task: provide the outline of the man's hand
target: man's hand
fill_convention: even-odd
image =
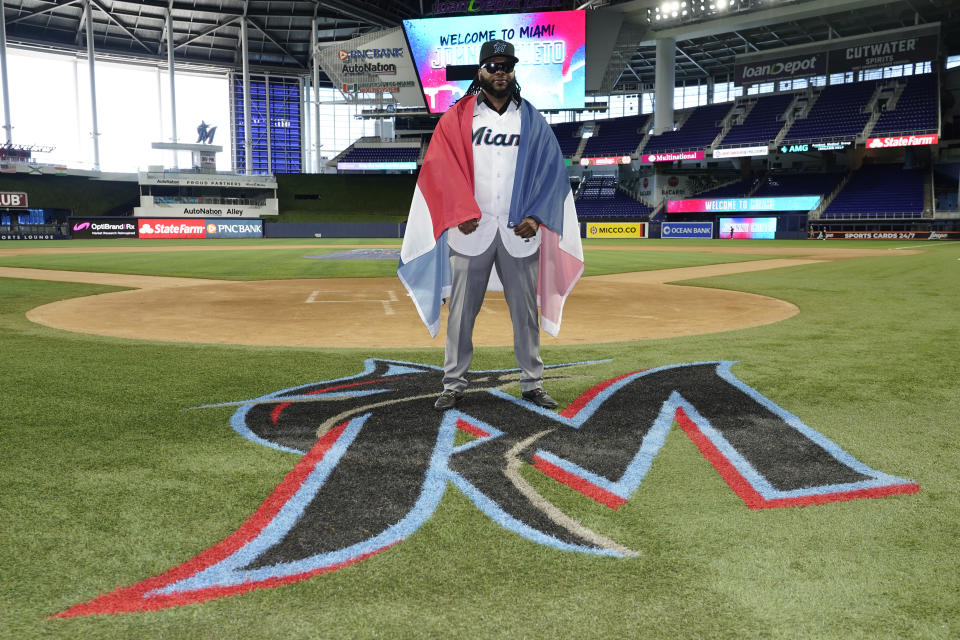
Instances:
[[[458,225],[458,228],[463,234],[467,235],[473,233],[477,228],[479,224],[479,218],[471,219],[463,222]]]
[[[540,226],[538,222],[531,217],[528,217],[523,219],[521,223],[515,227],[514,232],[517,235],[523,238],[531,238],[536,234]]]

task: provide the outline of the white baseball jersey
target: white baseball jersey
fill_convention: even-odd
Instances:
[[[475,191],[474,196],[482,214],[477,228],[472,234],[463,234],[456,226],[448,230],[448,243],[451,248],[464,255],[472,256],[481,254],[489,247],[498,232],[509,254],[514,257],[524,257],[535,253],[540,245],[540,231],[532,238],[524,239],[516,235],[508,223],[521,130],[521,113],[516,103],[511,99],[502,115],[492,108],[479,93],[474,112],[473,123],[473,156]]]

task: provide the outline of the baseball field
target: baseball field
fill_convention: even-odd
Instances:
[[[397,240],[268,240],[11,242],[0,246],[0,476],[0,638],[804,638],[960,638],[960,242],[585,240],[586,273],[568,300],[559,339],[543,336],[548,390],[562,405],[555,415],[519,403],[507,312],[501,296],[491,293],[477,324],[474,389],[451,420],[431,410],[443,357],[442,337],[431,341],[395,275]]]

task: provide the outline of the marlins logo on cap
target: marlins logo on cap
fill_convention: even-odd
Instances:
[[[483,62],[489,58],[496,56],[501,56],[512,59],[515,64],[518,60],[515,54],[514,46],[509,42],[502,40],[492,40],[483,44],[480,51],[479,64],[483,64]]]

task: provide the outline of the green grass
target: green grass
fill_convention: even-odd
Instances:
[[[735,359],[734,374],[872,467],[920,482],[920,494],[798,508],[749,511],[680,430],[674,429],[635,496],[615,513],[526,467],[523,475],[551,500],[584,524],[642,553],[634,559],[595,558],[542,547],[498,528],[451,487],[433,517],[404,543],[356,565],[293,585],[152,613],[54,620],[47,616],[102,593],[143,580],[191,558],[237,529],[293,465],[297,457],[249,443],[229,429],[230,409],[185,410],[202,404],[248,398],[307,382],[356,374],[367,356],[441,364],[442,344],[427,350],[309,349],[187,345],[101,338],[50,329],[27,322],[24,312],[46,302],[111,290],[85,285],[0,278],[0,427],[4,456],[0,471],[0,638],[314,638],[423,637],[582,638],[954,638],[960,636],[960,462],[955,441],[960,418],[959,244],[930,244],[925,254],[856,259],[713,278],[683,284],[749,291],[786,300],[800,307],[800,314],[770,326],[680,339],[543,349],[547,363],[612,358],[549,386],[563,405],[597,382],[628,371],[674,363]],[[171,255],[184,271],[271,278],[288,259],[318,266],[281,244],[259,252],[178,252]],[[706,253],[594,251],[587,242],[590,269],[636,269],[704,264]],[[478,349],[474,364],[477,369],[514,366],[510,349]],[[125,256],[72,255],[102,267]],[[888,248],[882,243],[832,243],[828,246]],[[208,255],[237,265],[210,263]],[[750,248],[774,245],[737,241]]]
[[[349,277],[393,277],[396,272],[396,260],[337,260],[307,259],[312,256],[339,252],[343,249],[324,240],[302,240],[298,242],[271,239],[262,241],[208,241],[203,244],[188,245],[189,241],[173,241],[169,244],[160,244],[155,240],[125,240],[107,245],[100,241],[74,241],[44,246],[63,249],[99,247],[162,247],[181,250],[135,253],[86,253],[28,254],[0,257],[0,266],[115,273],[238,280]],[[630,252],[597,250],[595,243],[585,248],[586,276],[765,259],[771,256],[675,252]],[[195,251],[198,246],[218,247],[219,251]],[[381,243],[399,248],[400,240],[386,240]],[[255,245],[260,247],[256,252],[246,249]],[[316,245],[316,249],[302,248],[303,245]],[[296,248],[283,248],[292,244],[301,245]]]

